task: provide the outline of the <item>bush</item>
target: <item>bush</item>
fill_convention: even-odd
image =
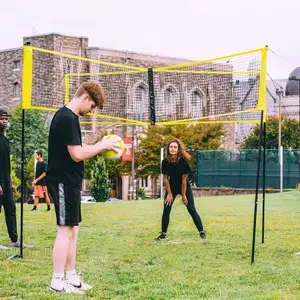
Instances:
[[[91,189],[92,196],[95,198],[96,202],[104,202],[108,200],[109,198],[108,174],[105,163],[104,158],[100,156],[99,155],[95,161],[92,172]]]
[[[138,191],[138,197],[143,200],[147,198],[145,192],[143,188],[139,188]]]

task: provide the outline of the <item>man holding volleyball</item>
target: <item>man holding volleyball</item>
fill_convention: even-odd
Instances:
[[[59,109],[53,117],[50,128],[48,146],[48,168],[47,173],[48,189],[55,206],[56,217],[58,230],[53,250],[53,277],[51,282],[50,289],[57,292],[83,294],[85,290],[93,288],[81,280],[80,274],[76,272],[75,268],[76,256],[76,250],[79,228],[79,224],[81,221],[81,190],[84,171],[84,160],[90,158],[107,150],[118,150],[117,137],[108,139],[104,137],[101,141],[93,145],[82,145],[81,132],[79,121],[79,116],[83,116],[93,111],[95,107],[102,109],[104,104],[104,95],[103,90],[97,82],[85,82],[79,87],[71,101],[65,106]],[[66,269],[66,277],[63,275]]]

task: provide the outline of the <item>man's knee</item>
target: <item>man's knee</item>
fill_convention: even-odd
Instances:
[[[74,231],[73,230],[74,226],[69,226],[61,225],[59,226],[58,227],[58,235],[62,236],[63,237],[71,238],[73,234]]]

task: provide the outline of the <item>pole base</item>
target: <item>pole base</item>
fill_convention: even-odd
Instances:
[[[24,257],[18,254],[13,254],[15,255],[12,255],[5,260],[10,260],[19,258],[23,258]]]

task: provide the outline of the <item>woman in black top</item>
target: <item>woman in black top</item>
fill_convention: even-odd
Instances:
[[[191,216],[197,228],[202,239],[206,239],[206,234],[203,230],[202,220],[196,210],[192,190],[188,179],[188,175],[191,171],[188,161],[190,159],[190,155],[185,150],[184,144],[178,139],[173,139],[167,146],[167,154],[162,163],[162,171],[166,190],[162,220],[162,231],[157,240],[167,240],[167,231],[171,209],[176,196],[179,194],[182,196],[182,200]]]

